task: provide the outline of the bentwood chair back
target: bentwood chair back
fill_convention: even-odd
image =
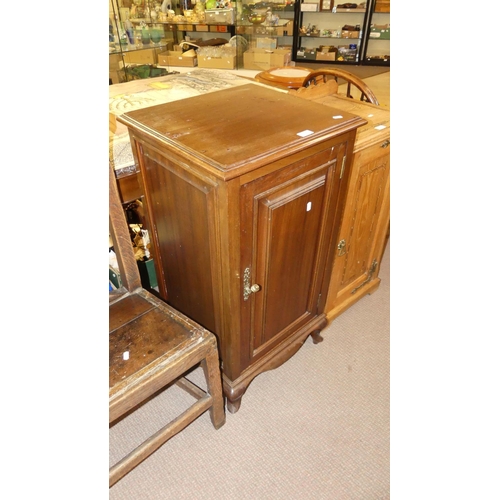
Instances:
[[[347,71],[340,69],[323,68],[309,73],[304,79],[302,83],[302,87],[307,88],[314,85],[324,84],[332,80],[333,80],[340,85],[343,79],[347,83],[346,96],[350,98],[354,98],[353,93],[353,87],[358,89],[359,93],[359,100],[379,106],[378,100],[374,93],[364,81],[355,75]]]

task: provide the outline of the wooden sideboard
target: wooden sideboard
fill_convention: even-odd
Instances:
[[[315,342],[322,340],[318,332],[327,325],[326,308],[334,261],[348,189],[356,132],[367,121],[346,111],[339,113],[327,106],[294,97],[260,85],[246,85],[122,114],[117,120],[128,127],[135,161],[140,171],[139,182],[143,192],[161,298],[217,335],[222,363],[224,390],[229,411],[237,412],[243,395],[251,382],[259,373],[277,367],[295,353],[310,334]]]
[[[379,269],[387,239],[390,217],[390,111],[368,103],[334,95],[310,99],[315,102],[357,115],[365,119],[367,123],[358,129],[354,147],[354,155],[353,166],[350,173],[349,187],[338,239],[333,271],[331,277],[326,304],[327,318],[331,320],[337,317],[361,298],[375,291],[380,284]]]

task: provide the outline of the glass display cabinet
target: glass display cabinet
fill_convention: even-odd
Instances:
[[[157,68],[158,58],[158,53],[163,52],[173,45],[173,38],[163,25],[155,22],[158,17],[155,4],[146,0],[109,0],[109,74],[110,83],[119,83],[145,77],[160,76],[167,73],[166,69]]]
[[[237,3],[237,32],[244,35],[248,40],[250,48],[262,48],[266,49],[287,48],[291,49],[293,42],[294,12],[295,0],[284,0],[277,2],[256,2],[249,0],[245,0]]]
[[[369,0],[359,3],[345,3],[341,0],[301,0],[296,4],[293,52],[293,60],[297,62],[310,61],[319,61],[324,64],[351,65],[367,64],[388,65],[389,61],[389,0]]]
[[[210,41],[217,39],[216,45],[228,43],[236,33],[235,16],[236,9],[231,6],[228,0],[144,0],[109,0],[109,42],[110,64],[110,84],[150,76],[157,76],[169,72],[171,66],[193,66],[197,65],[195,58],[182,59],[176,55],[190,49],[188,44],[179,45],[183,42],[188,42],[196,46],[211,45]],[[139,70],[150,71],[150,74],[136,74]],[[158,58],[159,54],[164,54],[164,58]]]
[[[372,2],[369,21],[369,35],[366,41],[366,46],[362,63],[367,65],[390,66],[390,0],[376,0]]]

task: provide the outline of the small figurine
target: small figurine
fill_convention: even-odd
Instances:
[[[272,10],[269,6],[266,11],[266,25],[271,26],[272,24]]]

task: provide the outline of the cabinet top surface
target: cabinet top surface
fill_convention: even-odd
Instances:
[[[133,111],[121,115],[118,119],[132,129],[140,131],[174,148],[194,156],[222,172],[231,171],[251,162],[255,163],[256,167],[271,155],[284,156],[292,149],[299,150],[365,125],[365,120],[353,114],[303,99],[297,99],[285,93],[257,85],[245,85],[203,95]]]
[[[333,107],[356,115],[366,120],[366,124],[359,128],[357,132],[354,150],[356,152],[381,141],[390,139],[390,110],[368,103],[338,95],[330,95],[311,99],[315,102],[327,106]]]

